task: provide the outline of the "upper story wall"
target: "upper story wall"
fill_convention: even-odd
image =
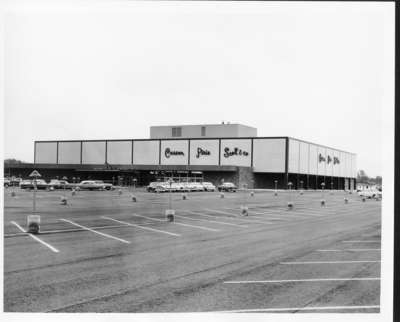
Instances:
[[[331,148],[295,139],[289,138],[288,157],[288,172],[291,173],[308,174],[313,175],[337,177],[350,177],[354,178],[357,176],[356,159],[356,155],[352,153],[346,152]]]
[[[153,139],[182,138],[216,138],[239,137],[253,137],[257,136],[257,129],[255,128],[239,124],[205,124],[203,125],[188,125],[166,126],[154,126],[150,127],[150,138]]]
[[[354,154],[299,140],[283,137],[266,138],[260,137],[246,138],[240,138],[173,139],[125,140],[63,141],[49,141],[35,142],[35,163],[48,164],[96,164],[125,165],[174,165],[237,166],[252,167],[254,172],[286,173],[286,165],[289,173],[293,173],[339,177],[356,177],[356,155]]]

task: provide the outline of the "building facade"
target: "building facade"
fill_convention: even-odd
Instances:
[[[236,136],[231,136],[231,131],[223,132],[229,125],[215,125],[220,135],[213,138],[214,132],[205,133],[211,136],[186,138],[193,133],[182,128],[181,137],[172,138],[168,136],[164,138],[155,138],[164,133],[172,134],[176,126],[161,130],[152,128],[152,139],[54,141],[36,141],[34,145],[34,164],[26,165],[28,171],[32,168],[38,169],[45,178],[67,176],[68,178],[113,180],[121,176],[128,182],[134,178],[141,185],[168,177],[181,180],[191,179],[209,181],[219,185],[221,181],[233,182],[239,186],[245,184],[250,188],[275,188],[286,189],[291,181],[293,189],[321,189],[323,182],[326,189],[354,189],[356,174],[356,154],[288,137],[276,137],[238,136],[244,133],[237,129]],[[18,176],[18,167],[12,170]],[[202,130],[200,124],[196,129]]]

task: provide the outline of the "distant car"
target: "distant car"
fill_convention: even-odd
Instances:
[[[374,190],[371,189],[367,190],[362,190],[358,191],[358,195],[361,197],[364,197],[368,199],[378,198],[382,198],[382,192],[378,190]]]
[[[22,180],[19,185],[20,188],[23,189],[34,189],[34,184],[33,180]],[[48,187],[48,185],[45,180],[41,179],[36,179],[36,185],[37,189],[47,189]]]
[[[95,180],[85,180],[81,182],[76,186],[81,190],[105,190],[106,188],[105,184]]]
[[[216,189],[215,185],[214,185],[210,182],[203,182],[202,184],[204,188],[204,191],[216,191]]]
[[[4,187],[6,187],[6,188],[10,186],[11,185],[11,181],[9,179],[5,178],[4,181]]]
[[[48,187],[53,187],[55,189],[64,189],[65,186],[65,189],[71,189],[72,187],[72,185],[65,180],[51,179],[48,185]]]
[[[237,188],[235,184],[228,182],[226,182],[218,186],[218,191],[223,192],[236,192],[237,190]]]
[[[159,183],[160,182],[150,182],[150,183],[146,188],[147,191],[150,192],[154,192],[155,190],[155,189]]]
[[[95,180],[96,183],[100,185],[103,185],[105,190],[115,190],[115,186],[112,185],[114,184],[108,183],[103,182],[105,181],[99,180]]]
[[[192,186],[195,192],[196,191],[205,191],[205,189],[203,185],[199,182],[192,182]]]
[[[154,191],[154,192],[159,193],[161,193],[169,191],[169,183],[165,182],[158,182],[158,183],[155,188]]]

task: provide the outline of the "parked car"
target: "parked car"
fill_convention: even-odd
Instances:
[[[150,182],[150,183],[146,188],[147,191],[150,192],[154,192],[156,188],[159,183],[160,182]]]
[[[202,184],[204,188],[204,191],[215,191],[216,189],[215,185],[214,185],[210,182],[203,182]]]
[[[237,188],[235,184],[228,182],[224,182],[224,183],[218,186],[218,191],[223,192],[236,192],[237,190]]]
[[[23,189],[34,189],[34,184],[33,180],[22,180],[19,185],[20,188]],[[47,189],[48,187],[48,185],[45,180],[41,179],[36,179],[36,185],[37,189]]]
[[[48,185],[48,187],[53,187],[55,189],[64,189],[65,186],[65,189],[72,189],[72,185],[65,180],[51,179]]]
[[[154,192],[159,193],[161,193],[169,191],[169,183],[165,182],[158,182],[154,190]]]
[[[362,190],[358,191],[358,195],[361,197],[364,197],[368,199],[378,198],[382,198],[382,192],[378,190],[369,189],[367,190]]]
[[[103,190],[106,188],[104,184],[105,183],[99,183],[98,181],[94,180],[83,180],[85,181],[81,181],[77,186],[80,190]]]
[[[192,186],[194,191],[205,191],[205,189],[203,185],[199,182],[192,182]]]
[[[97,184],[102,185],[103,185],[105,190],[115,190],[115,186],[113,184],[109,183],[105,183],[104,181],[100,180],[94,180]]]
[[[5,178],[4,181],[4,187],[6,187],[6,188],[10,186],[11,185],[11,181],[9,179]]]

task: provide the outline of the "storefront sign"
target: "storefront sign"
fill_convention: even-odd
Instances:
[[[326,158],[322,156],[321,152],[319,155],[319,162],[326,162]]]
[[[184,156],[184,152],[180,151],[176,151],[169,149],[171,148],[166,148],[165,151],[165,156],[166,158],[170,158],[170,156]]]
[[[229,147],[226,147],[224,150],[224,157],[227,158],[233,156],[248,156],[249,154],[249,153],[243,150],[236,147],[232,150],[231,151]]]
[[[200,158],[200,156],[209,156],[211,154],[210,151],[206,150],[207,149],[203,149],[199,147],[198,146],[197,151],[196,158]]]
[[[335,157],[334,156],[333,162],[334,166],[336,164],[340,164],[339,158]]]

